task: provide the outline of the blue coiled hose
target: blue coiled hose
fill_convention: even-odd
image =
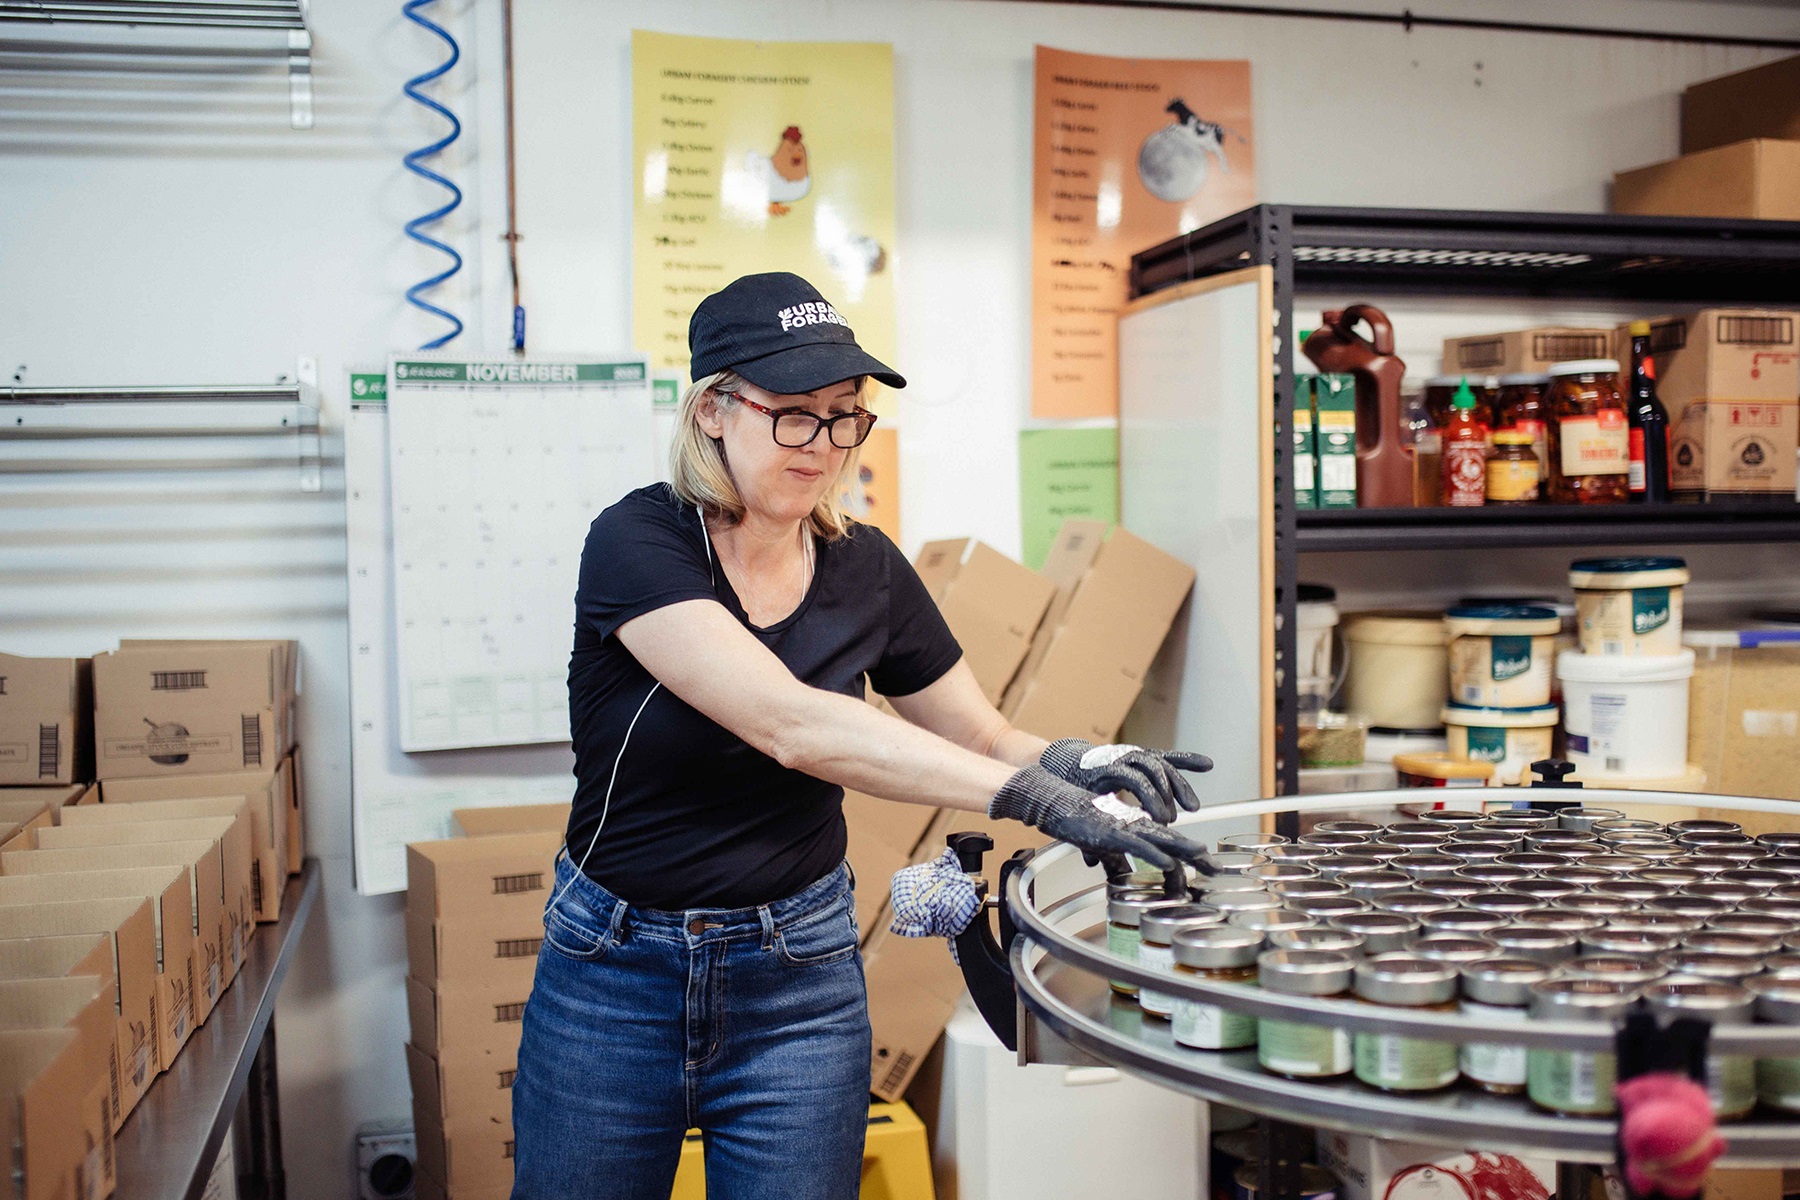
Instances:
[[[459,207],[463,198],[461,190],[448,178],[421,165],[421,161],[441,152],[458,140],[461,130],[460,121],[448,108],[423,93],[419,88],[447,74],[460,60],[460,49],[455,39],[442,27],[418,11],[437,0],[406,0],[402,9],[405,17],[441,39],[448,47],[449,57],[436,67],[407,81],[403,90],[408,97],[446,119],[450,125],[449,133],[439,140],[409,153],[404,158],[405,167],[416,175],[441,186],[450,193],[450,199],[443,206],[409,221],[404,228],[407,236],[417,242],[447,255],[452,261],[448,269],[415,284],[406,291],[406,300],[419,309],[448,321],[454,328],[421,346],[420,350],[432,350],[443,346],[463,332],[464,324],[456,315],[421,298],[421,293],[447,281],[459,272],[463,264],[462,256],[449,245],[421,231],[424,227],[440,221]]]

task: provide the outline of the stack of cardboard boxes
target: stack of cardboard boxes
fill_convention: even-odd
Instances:
[[[25,1196],[107,1195],[113,1181],[112,1136],[209,1015],[243,966],[256,921],[276,919],[287,874],[299,866],[299,815],[294,784],[295,645],[288,642],[129,643],[92,661],[0,658],[0,744],[0,778],[33,785],[0,788],[0,1067],[0,1122],[22,1136]]]
[[[511,1192],[513,1157],[512,1093],[524,1012],[543,935],[543,916],[568,810],[566,806],[535,806],[519,810],[482,810],[495,833],[409,845],[406,926],[409,971],[406,987],[411,1038],[405,1054],[413,1095],[418,1197],[448,1197],[454,1200],[502,1200]],[[540,809],[559,810],[544,819]]]

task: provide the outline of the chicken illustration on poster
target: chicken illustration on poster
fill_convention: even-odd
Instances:
[[[633,35],[634,155],[634,341],[651,356],[653,369],[687,377],[687,322],[699,301],[744,273],[790,270],[811,280],[853,325],[859,341],[878,357],[895,355],[895,323],[891,264],[895,250],[892,47],[866,43],[781,43],[686,37],[637,31]],[[892,410],[873,383],[865,403],[891,420]]]
[[[1073,53],[1040,46],[1037,50],[1034,145],[1032,412],[1037,418],[1113,418],[1118,412],[1117,313],[1126,301],[1130,256],[1256,202],[1248,62],[1122,59]]]

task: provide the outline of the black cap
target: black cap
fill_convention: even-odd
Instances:
[[[729,369],[768,392],[787,395],[802,394],[858,376],[870,376],[893,388],[905,388],[905,378],[860,349],[848,324],[809,282],[792,273],[778,272],[743,276],[701,302],[689,322],[690,374],[695,380]]]

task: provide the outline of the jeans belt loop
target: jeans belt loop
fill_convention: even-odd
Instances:
[[[626,919],[629,905],[623,900],[617,900],[614,906],[607,932],[608,945],[616,946],[628,935],[628,931]]]
[[[761,948],[766,951],[773,949],[776,928],[773,913],[768,905],[758,906],[758,914],[762,928],[762,939]]]

